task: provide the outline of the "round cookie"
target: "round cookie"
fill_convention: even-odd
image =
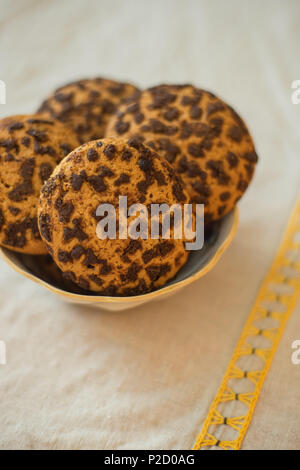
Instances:
[[[46,179],[50,176],[58,162],[79,144],[78,140],[75,134],[59,122],[52,120],[46,120],[40,115],[17,115],[0,120],[0,244],[14,251],[30,254],[42,254],[47,252],[39,234],[37,220],[37,207],[41,188]]]
[[[43,102],[38,111],[49,117],[54,118],[70,126],[76,133],[81,143],[101,138],[104,136],[106,127],[109,119],[123,99],[128,97],[138,90],[135,86],[127,83],[122,83],[107,79],[101,78],[95,78],[76,81],[59,88]]]
[[[87,143],[76,149],[58,165],[54,173],[42,188],[39,206],[39,224],[40,232],[52,257],[67,278],[87,290],[98,292],[104,295],[133,295],[148,292],[164,284],[173,277],[187,260],[188,255],[183,239],[163,239],[160,235],[159,239],[120,239],[118,230],[119,204],[119,196],[127,196],[128,209],[134,203],[141,203],[148,207],[152,203],[184,204],[189,201],[182,187],[181,181],[169,164],[152,150],[142,145],[134,139],[104,139]],[[104,203],[112,204],[116,208],[117,230],[115,239],[99,239],[96,233],[97,225],[100,219],[96,214],[98,206]]]
[[[167,159],[181,176],[192,202],[205,204],[205,222],[215,221],[230,211],[241,197],[246,189],[253,175],[257,157],[252,139],[243,121],[231,107],[210,92],[198,89],[191,85],[160,85],[136,94],[121,105],[116,115],[111,118],[106,131],[106,136],[113,136],[138,137],[145,143]]]

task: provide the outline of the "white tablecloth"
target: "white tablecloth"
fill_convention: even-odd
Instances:
[[[245,119],[254,137],[260,159],[254,181],[240,205],[240,224],[236,238],[217,266],[206,276],[169,299],[119,313],[109,313],[68,305],[0,262],[0,337],[7,345],[7,365],[0,365],[0,448],[32,449],[85,449],[187,449],[191,448],[219,384],[259,286],[272,260],[299,191],[300,106],[291,102],[291,82],[300,78],[299,45],[300,4],[298,0],[267,1],[167,0],[109,0],[105,1],[87,0],[19,1],[2,0],[0,7],[0,78],[7,84],[7,105],[0,105],[0,116],[34,111],[42,100],[54,87],[74,79],[99,75],[133,81],[142,87],[163,82],[190,82],[215,92],[233,105]],[[300,338],[300,309],[298,305],[287,327],[261,394],[254,416],[242,448],[293,449],[300,447],[300,367],[291,363],[291,341]]]

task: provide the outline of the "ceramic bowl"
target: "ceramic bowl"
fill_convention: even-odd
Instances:
[[[41,286],[60,296],[64,300],[76,304],[81,304],[107,310],[116,311],[123,310],[137,306],[153,300],[164,298],[190,284],[203,276],[212,269],[231,242],[235,234],[238,222],[238,209],[236,208],[214,225],[206,239],[203,248],[197,251],[191,251],[190,255],[187,262],[181,269],[174,278],[161,288],[149,293],[135,296],[125,297],[115,297],[103,296],[82,290],[77,286],[70,282],[65,281],[62,277],[60,271],[48,255],[39,256],[25,255],[13,252],[0,246],[0,255],[7,263],[19,273],[37,283]]]

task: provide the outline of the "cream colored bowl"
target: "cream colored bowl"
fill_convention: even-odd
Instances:
[[[77,304],[81,304],[112,311],[123,310],[134,307],[153,300],[163,298],[179,290],[203,276],[213,268],[222,254],[227,248],[231,242],[235,234],[238,222],[238,209],[236,208],[216,224],[210,234],[206,239],[203,248],[197,251],[191,251],[190,255],[187,262],[172,280],[168,282],[165,286],[155,291],[142,295],[127,297],[113,297],[97,295],[82,290],[78,287],[62,278],[61,273],[49,256],[39,256],[25,255],[13,252],[5,248],[0,248],[0,255],[7,263],[19,273],[58,295],[66,301]]]

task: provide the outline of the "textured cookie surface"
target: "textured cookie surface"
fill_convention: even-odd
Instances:
[[[163,285],[166,281],[174,276],[187,259],[188,254],[182,239],[150,239],[120,239],[117,225],[116,239],[99,239],[96,233],[97,225],[100,219],[95,212],[100,204],[108,203],[115,207],[117,222],[119,215],[119,196],[127,196],[128,207],[137,203],[142,203],[147,207],[153,203],[182,204],[188,202],[180,180],[170,165],[153,151],[132,139],[104,139],[87,143],[76,149],[58,165],[54,173],[42,188],[39,209],[39,225],[41,234],[51,255],[66,277],[84,289],[99,292],[108,295],[133,295],[147,292]]]
[[[79,144],[78,140],[75,134],[59,122],[50,119],[46,120],[38,115],[18,115],[0,120],[0,244],[16,251],[31,254],[41,254],[47,252],[39,234],[37,222],[37,207],[41,188],[46,179],[48,179],[58,162]]]
[[[240,198],[246,189],[252,177],[257,159],[252,139],[243,121],[230,106],[209,92],[198,89],[190,85],[161,85],[138,93],[119,107],[118,112],[111,118],[106,131],[106,136],[123,136],[130,137],[137,136],[146,144],[154,149],[168,160],[181,176],[192,201],[205,204],[205,215],[206,221],[216,220],[228,213]]]
[[[128,97],[138,90],[131,84],[125,83],[121,83],[111,80],[99,78],[82,80],[68,84],[58,89],[47,99],[43,103],[38,111],[50,117],[55,118],[68,125],[76,132],[81,144],[104,136],[106,127],[109,119],[123,99]]]

